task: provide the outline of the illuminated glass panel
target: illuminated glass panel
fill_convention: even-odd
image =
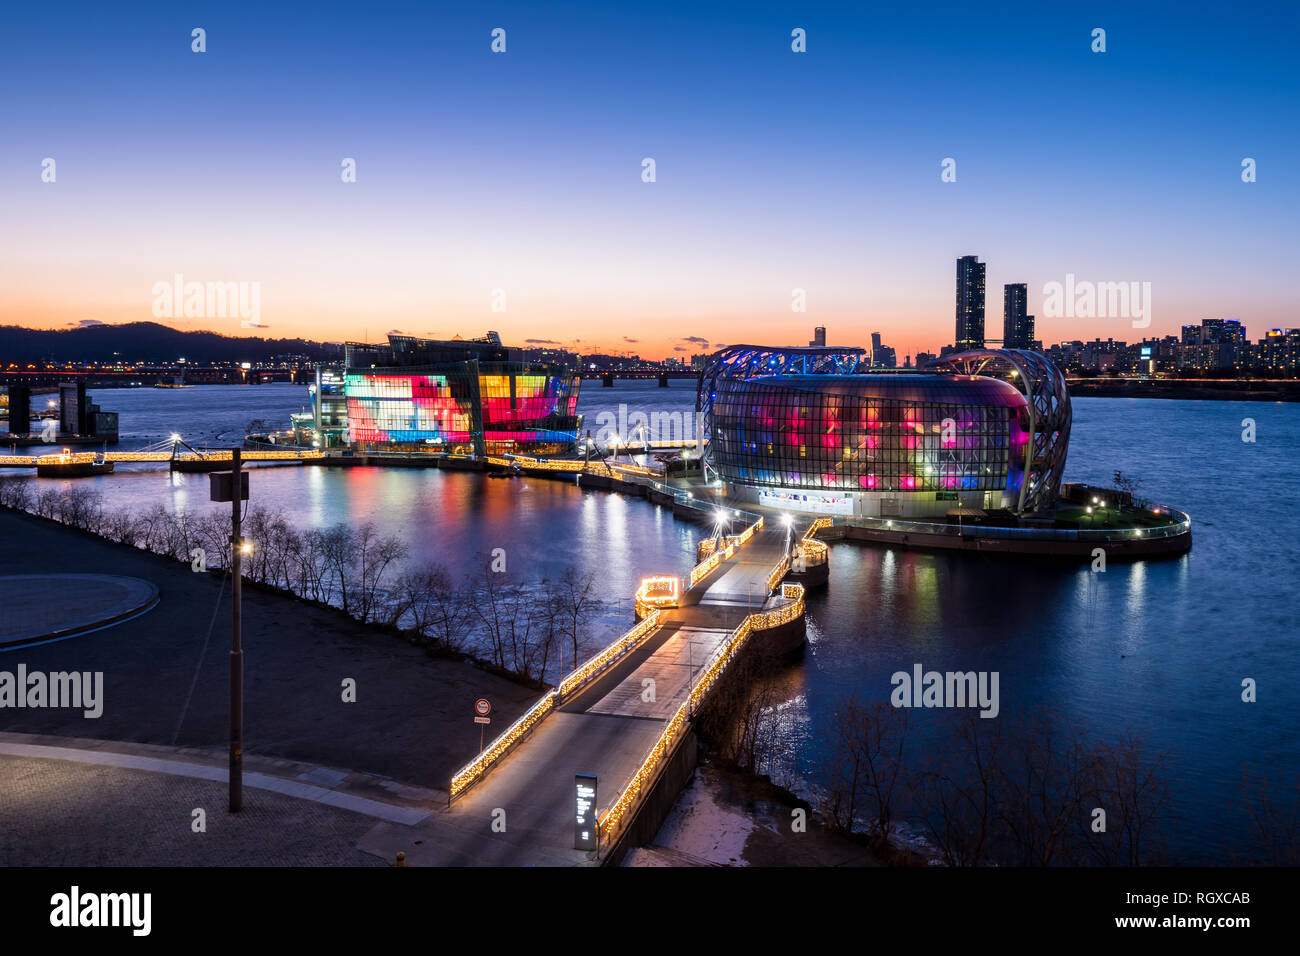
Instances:
[[[990,378],[948,375],[794,375],[718,381],[713,407],[712,461],[724,479],[751,485],[768,485],[792,489],[931,493],[992,490],[1019,491],[1029,422],[1026,400],[1013,386]]]
[[[535,371],[526,366],[494,368],[476,375],[470,362],[423,374],[410,369],[348,369],[345,380],[350,443],[362,450],[451,451],[470,453],[480,438],[486,452],[522,451],[536,453],[560,453],[570,451],[576,439],[579,379],[570,372],[551,374]]]

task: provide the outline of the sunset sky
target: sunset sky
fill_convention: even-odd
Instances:
[[[1269,326],[1296,327],[1300,83],[1294,61],[1297,13],[1277,7],[1231,15],[1186,3],[1135,12],[1130,4],[918,5],[910,11],[798,4],[543,4],[316,3],[308,5],[173,3],[10,5],[0,38],[0,323],[48,328],[152,320],[153,287],[179,273],[192,282],[259,282],[263,331],[242,330],[239,317],[166,320],[177,328],[322,339],[379,339],[389,330],[451,336],[497,329],[511,345],[533,340],[661,358],[739,342],[803,344],[824,324],[831,344],[865,344],[875,330],[903,356],[953,341],[955,258],[974,253],[988,264],[988,335],[1001,333],[1002,283],[1025,281],[1043,342],[1098,336],[1133,340],[1207,317],[1240,317],[1253,341]],[[1082,280],[1151,282],[1153,325],[1137,332],[1128,319],[1052,319],[1042,315],[1043,285],[1072,273]],[[191,28],[207,30],[207,53],[191,53]],[[356,158],[357,183],[339,181],[343,158]],[[1107,53],[1090,52],[1092,28],[1106,29]],[[1258,161],[1258,182],[1241,182],[1242,158]],[[957,160],[957,182],[940,182],[940,161]],[[807,30],[807,53],[790,51],[793,28]],[[490,52],[494,27],[506,29],[507,53]],[[807,312],[791,312],[793,288],[806,289]],[[642,183],[642,158],[655,159],[657,182]],[[45,157],[56,160],[57,182],[40,181]],[[492,312],[492,290],[505,290],[506,312]]]

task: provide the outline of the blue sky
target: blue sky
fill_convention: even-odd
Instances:
[[[1288,168],[1297,140],[1296,10],[1280,6],[1074,4],[869,10],[862,5],[312,4],[71,4],[52,12],[34,6],[6,11],[0,46],[0,199],[7,211],[0,268],[0,321],[59,328],[78,321],[149,319],[151,284],[179,272],[199,280],[261,282],[264,320],[275,333],[351,338],[392,328],[437,333],[498,328],[509,338],[544,337],[561,342],[670,354],[687,340],[801,342],[825,324],[832,342],[860,344],[875,330],[904,354],[952,341],[954,258],[975,253],[988,262],[989,328],[999,325],[1002,282],[1029,282],[1031,311],[1040,308],[1042,284],[1065,277],[1152,282],[1155,333],[1209,316],[1241,317],[1254,338],[1270,325],[1300,326],[1290,291],[1297,241],[1297,188]],[[1137,337],[1126,321],[1039,318],[1041,338]],[[1258,160],[1258,183],[1240,182],[1242,157]],[[207,29],[207,53],[190,52],[190,28]],[[57,159],[58,183],[40,182],[41,158]],[[357,159],[358,182],[340,183],[341,158]],[[790,52],[792,28],[807,30],[807,54]],[[807,290],[808,312],[791,313],[791,289]],[[490,52],[492,28],[507,30],[507,53]],[[939,162],[957,160],[957,182],[940,183]],[[1090,52],[1092,28],[1106,29],[1107,52]],[[509,293],[506,313],[490,312],[492,289]],[[657,182],[641,182],[642,158],[655,158]]]

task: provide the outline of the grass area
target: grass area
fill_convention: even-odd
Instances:
[[[1142,509],[1109,507],[1103,508],[1094,506],[1091,514],[1087,513],[1085,505],[1066,504],[1058,507],[1055,516],[1058,522],[1085,530],[1095,529],[1100,530],[1113,529],[1118,530],[1165,527],[1176,522],[1170,514],[1157,514]]]

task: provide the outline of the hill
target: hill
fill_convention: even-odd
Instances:
[[[0,325],[0,363],[57,362],[174,362],[181,357],[194,364],[267,361],[277,356],[294,355],[317,361],[328,361],[341,358],[344,349],[340,343],[324,343],[300,339],[271,339],[227,336],[207,331],[182,331],[154,322],[136,322],[117,325],[95,325],[63,330],[42,330]]]

